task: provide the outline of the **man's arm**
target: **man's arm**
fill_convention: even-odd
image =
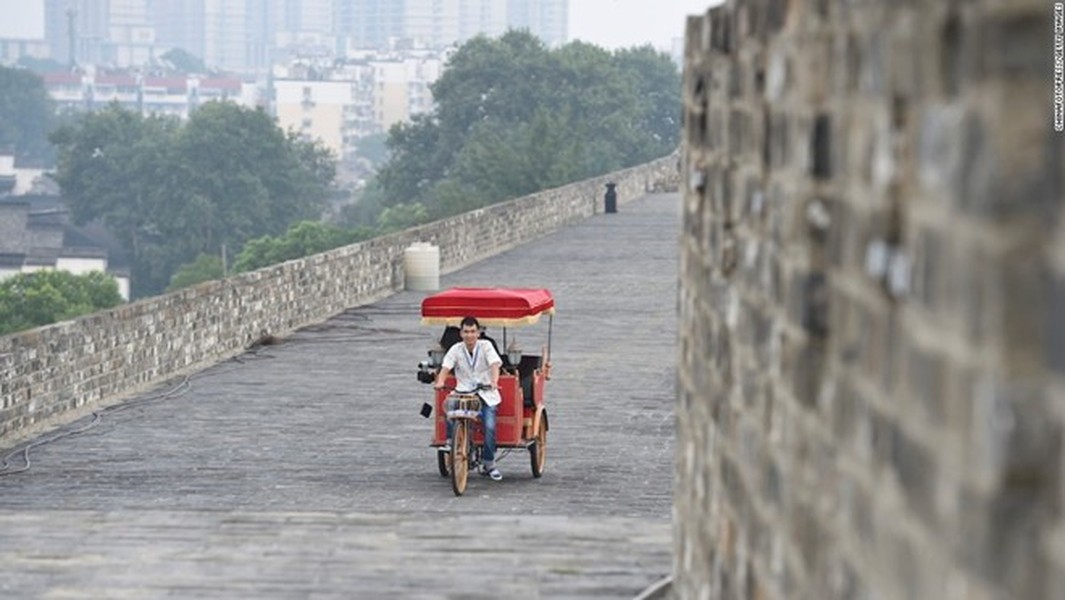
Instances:
[[[485,357],[488,362],[490,370],[490,383],[493,389],[498,389],[498,384],[502,362],[502,360],[498,353],[490,342],[486,342],[484,345]]]
[[[451,371],[451,369],[445,366],[442,366],[433,385],[434,388],[439,389],[444,387],[444,383]]]
[[[490,373],[491,383],[492,389],[498,389],[499,385],[500,367],[501,363],[497,362],[490,365]]]

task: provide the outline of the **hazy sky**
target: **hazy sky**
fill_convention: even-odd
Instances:
[[[709,7],[721,4],[724,0],[569,0],[569,36],[571,40],[578,39],[611,49],[649,43],[658,49],[671,50],[673,38],[683,38],[686,18],[688,14],[702,15]]]
[[[674,37],[683,37],[685,17],[690,14],[702,14],[710,6],[718,4],[723,0],[570,0],[570,38],[584,40],[610,49],[650,43],[658,49],[670,50]],[[43,0],[0,0],[0,38],[40,39],[43,35]]]
[[[44,34],[44,15],[43,0],[0,0],[0,38],[13,39],[42,39]]]

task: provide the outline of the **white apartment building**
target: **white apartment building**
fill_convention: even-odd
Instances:
[[[259,90],[257,84],[233,78],[216,78],[196,76],[177,76],[163,77],[145,76],[133,72],[101,73],[91,68],[79,73],[47,73],[42,76],[46,89],[61,111],[81,111],[101,108],[112,102],[118,102],[123,108],[143,114],[169,115],[185,119],[197,106],[212,100],[228,100],[247,107],[258,106]]]
[[[438,58],[430,60],[414,57],[397,57],[391,59],[373,60],[368,63],[372,70],[374,87],[373,100],[374,121],[381,131],[386,131],[396,123],[408,121],[415,115],[430,112],[434,103],[428,86],[441,76],[444,62]]]
[[[360,139],[368,135],[385,132],[394,124],[410,120],[413,116],[431,111],[434,104],[428,87],[441,76],[445,59],[442,54],[432,52],[385,54],[365,52],[343,65],[325,70],[323,66],[316,72],[305,66],[275,69],[277,75],[273,80],[275,111],[279,124],[283,129],[296,131],[306,138],[320,140],[342,160],[353,155]]]
[[[281,129],[297,131],[304,139],[318,139],[338,157],[344,157],[350,150],[345,146],[346,120],[350,107],[354,105],[354,86],[351,80],[317,80],[280,78],[273,81],[276,116]]]

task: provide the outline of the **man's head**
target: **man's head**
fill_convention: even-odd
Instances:
[[[463,341],[467,347],[472,349],[480,334],[480,325],[477,319],[471,316],[467,316],[461,321],[460,328],[460,333]]]

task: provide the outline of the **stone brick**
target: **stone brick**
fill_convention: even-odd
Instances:
[[[745,188],[735,227],[718,229],[715,249],[735,249],[741,275],[718,282],[742,290],[741,326],[729,329],[730,364],[713,363],[715,378],[734,377],[756,420],[722,407],[723,421],[704,425],[727,433],[724,451],[743,455],[743,469],[750,469],[751,424],[758,423],[768,442],[761,472],[741,498],[719,489],[718,501],[732,514],[751,516],[734,505],[757,495],[786,526],[791,544],[751,544],[755,565],[771,565],[770,597],[833,598],[851,595],[941,597],[960,589],[972,597],[1038,597],[1046,593],[1052,564],[1045,529],[1059,524],[1065,481],[1061,442],[1064,414],[1054,404],[1065,365],[1061,247],[1064,161],[1061,137],[1050,133],[1044,58],[1035,50],[1049,25],[1048,9],[1036,2],[901,3],[736,1],[717,9],[718,53],[702,57],[721,79],[707,100],[730,114],[728,146],[688,148],[713,169],[741,174]],[[830,508],[836,500],[847,525],[822,538],[816,567],[807,561],[803,546],[823,524],[815,510],[792,520],[795,503]],[[738,594],[756,588],[756,568],[720,561],[704,576]],[[715,305],[730,294],[699,281],[683,282]],[[760,521],[745,523],[751,537],[772,539]],[[1033,521],[1008,518],[1012,509],[1034,511]],[[704,574],[677,570],[678,581],[700,581]],[[1006,545],[1007,561],[987,550],[993,542]],[[856,547],[869,553],[855,561],[839,549]],[[739,72],[740,89],[729,92],[729,74]],[[754,358],[768,365],[759,383]],[[749,126],[760,149],[744,139]],[[769,324],[769,341],[755,333]]]

